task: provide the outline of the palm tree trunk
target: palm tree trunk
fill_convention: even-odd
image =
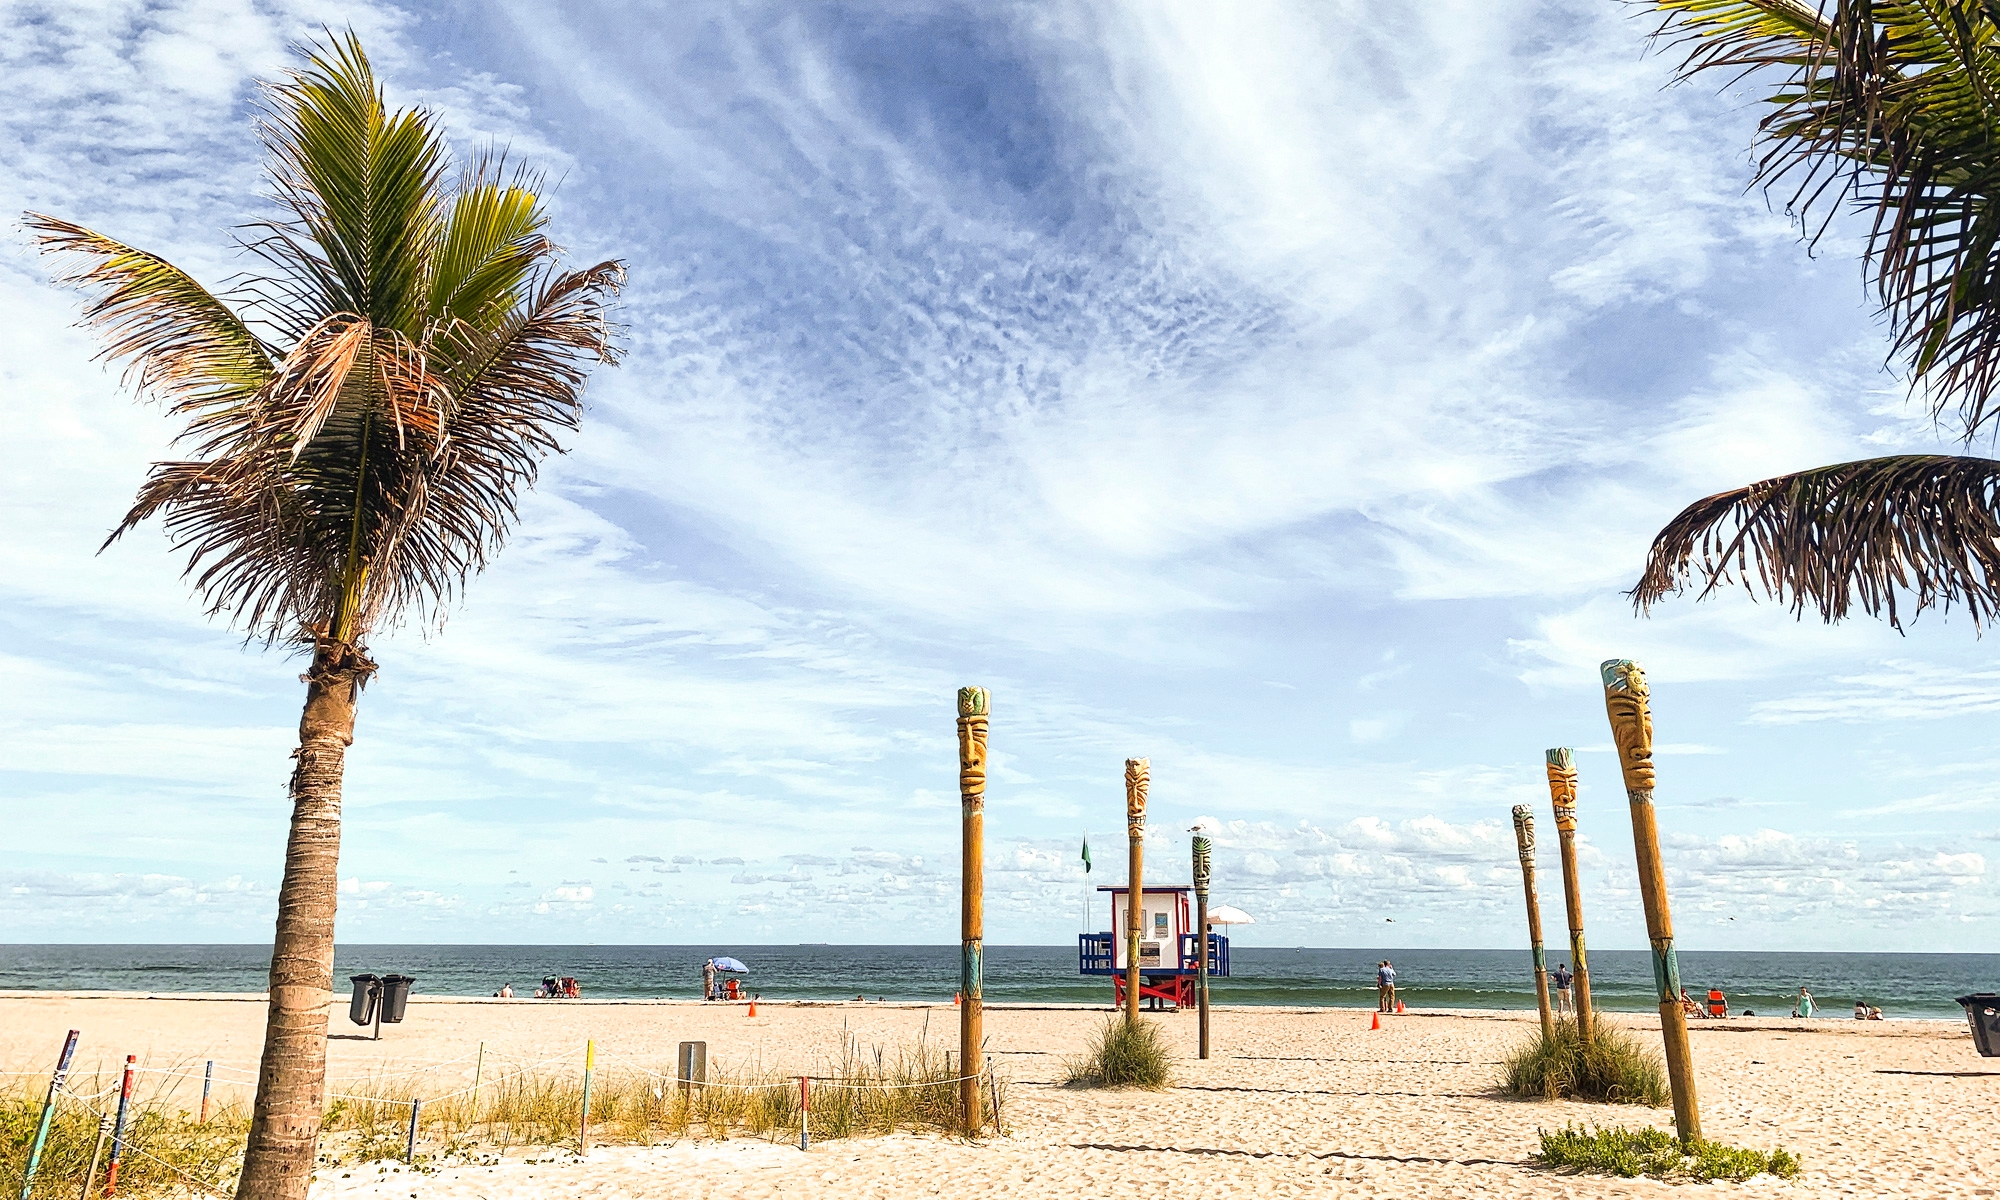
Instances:
[[[317,639],[290,788],[293,807],[272,957],[266,1034],[244,1166],[236,1200],[302,1200],[307,1195],[323,1112],[328,1014],[332,987],[342,780],[346,747],[351,744],[358,691],[375,667],[358,648],[323,636]]]

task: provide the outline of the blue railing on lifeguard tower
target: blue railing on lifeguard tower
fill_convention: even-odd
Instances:
[[[1079,975],[1114,975],[1113,961],[1114,933],[1079,934]],[[1160,968],[1142,967],[1142,973],[1150,975],[1180,973],[1194,974],[1197,970],[1196,949],[1197,934],[1184,934],[1180,940],[1178,968]],[[1210,976],[1227,977],[1230,973],[1229,940],[1224,934],[1211,933]]]

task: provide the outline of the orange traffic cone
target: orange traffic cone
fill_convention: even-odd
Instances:
[[[1371,1019],[1371,1031],[1380,1030],[1380,1010],[1378,1009],[1373,1015]]]
[[[954,995],[953,1002],[954,1006],[959,1006],[961,1003],[961,993],[955,992]]]
[[[754,1018],[757,1014],[756,1002],[754,997],[750,1002],[747,1012],[747,1017]]]
[[[1406,1013],[1406,1009],[1404,1004],[1401,1000],[1397,1000],[1396,1011],[1397,1015],[1402,1015]]]

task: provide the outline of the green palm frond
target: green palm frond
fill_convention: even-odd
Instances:
[[[624,277],[620,263],[560,272],[534,175],[487,156],[475,160],[450,192],[442,135],[427,112],[388,110],[359,44],[349,35],[322,48],[285,82],[270,87],[264,133],[283,217],[263,224],[249,247],[270,269],[245,281],[234,294],[281,335],[274,346],[256,340],[232,311],[164,262],[53,218],[29,218],[48,250],[88,253],[96,265],[64,280],[99,293],[85,318],[110,332],[109,353],[136,363],[144,386],[167,393],[190,419],[181,434],[191,458],[158,464],[110,540],[157,514],[210,608],[272,638],[304,628],[353,645],[381,620],[438,612],[491,556],[516,518],[517,494],[577,421],[588,367],[617,360],[606,309]]]
[[[49,253],[80,258],[86,264],[58,276],[56,282],[98,293],[85,311],[85,320],[105,332],[103,357],[128,363],[128,380],[140,394],[158,396],[176,414],[196,412],[240,400],[261,388],[272,374],[271,353],[230,307],[167,261],[58,218],[30,212],[24,222]]]
[[[2000,233],[2000,2],[1972,0],[1644,0],[1666,16],[1661,32],[1684,47],[1683,77],[1714,69],[1768,84],[1758,179],[1767,186],[1784,186],[1791,211],[1822,229],[1844,202],[1870,215],[1867,257],[1880,303],[1891,324],[1895,355],[1908,361],[1914,385],[1925,385],[1937,416],[1954,406],[1966,441],[1999,415],[1990,399],[2000,378]]]
[[[1912,616],[1927,608],[1961,604],[1976,626],[1992,622],[2000,610],[2000,460],[1943,455],[1908,455],[1862,460],[1776,477],[1707,498],[1687,507],[1654,539],[1644,576],[1631,594],[1640,611],[1700,580],[1699,598],[1732,581],[1785,602],[1796,615],[1811,607],[1828,623],[1845,618],[1856,606],[1901,628],[1898,593],[1913,594]]]

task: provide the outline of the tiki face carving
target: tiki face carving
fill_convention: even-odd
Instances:
[[[1146,804],[1150,779],[1149,759],[1136,758],[1125,760],[1125,779],[1127,792],[1128,835],[1135,840],[1143,836]]]
[[[1192,872],[1193,886],[1198,897],[1205,897],[1208,893],[1211,874],[1211,841],[1205,836],[1196,835],[1192,840]]]
[[[1518,854],[1524,866],[1532,868],[1536,847],[1532,810],[1527,805],[1516,805],[1512,811],[1513,820],[1517,841]]]
[[[1629,660],[1608,660],[1601,666],[1608,715],[1628,794],[1651,793],[1655,785],[1648,688],[1641,665]]]
[[[958,728],[961,794],[962,806],[969,812],[983,809],[986,769],[989,696],[985,688],[968,687],[958,690]]]
[[[1574,833],[1576,826],[1577,783],[1578,775],[1573,763],[1572,751],[1568,748],[1555,748],[1546,751],[1547,775],[1558,832],[1564,834]]]

